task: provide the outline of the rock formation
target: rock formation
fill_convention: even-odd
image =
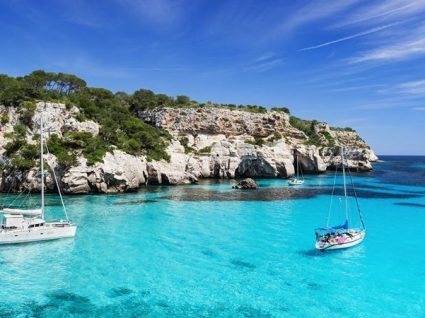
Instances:
[[[53,154],[48,156],[49,165],[59,174],[61,186],[66,193],[111,193],[133,191],[145,184],[164,184],[169,185],[193,183],[202,178],[245,178],[249,177],[286,178],[294,175],[294,155],[298,156],[299,163],[304,173],[319,173],[338,167],[341,163],[337,146],[344,145],[347,149],[348,164],[351,169],[367,171],[372,169],[371,162],[378,160],[374,153],[356,132],[349,130],[333,129],[324,123],[313,122],[316,144],[312,144],[311,136],[291,125],[289,114],[282,112],[255,113],[239,110],[195,107],[193,108],[164,108],[141,111],[137,114],[141,120],[162,129],[168,130],[172,137],[167,150],[171,160],[149,161],[143,156],[134,156],[116,149],[106,153],[102,162],[89,165],[84,157],[80,157],[77,164],[69,167],[59,167]],[[45,137],[49,138],[53,134],[60,136],[69,131],[86,132],[95,136],[99,133],[100,125],[93,121],[77,121],[79,110],[75,107],[68,107],[63,104],[39,102],[35,110],[27,137],[28,143],[34,143],[34,135],[39,133],[39,119],[42,112],[46,123]],[[35,162],[34,167],[25,172],[14,171],[10,175],[3,174],[0,186],[1,191],[39,190],[38,169]],[[4,148],[9,139],[8,135],[21,120],[17,108],[0,106],[0,113],[7,115],[8,122],[0,126],[0,163],[8,161]],[[49,172],[46,181],[48,190],[54,191],[54,183]]]
[[[255,181],[251,178],[246,178],[239,182],[237,185],[233,186],[234,189],[257,189],[257,185]]]

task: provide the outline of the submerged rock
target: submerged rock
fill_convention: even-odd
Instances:
[[[255,181],[251,178],[246,178],[238,183],[238,184],[232,187],[235,189],[257,189],[257,185]]]

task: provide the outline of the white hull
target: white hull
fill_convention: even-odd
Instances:
[[[297,179],[290,179],[288,182],[289,185],[301,185],[305,182],[303,180]]]
[[[12,244],[33,242],[40,241],[52,240],[64,238],[70,238],[75,236],[76,232],[76,226],[72,224],[60,222],[52,222],[50,223],[46,223],[42,226],[34,228],[26,229],[4,229],[0,231],[0,244]]]
[[[365,231],[359,231],[361,232],[357,232],[348,240],[347,240],[343,243],[339,243],[335,241],[333,242],[325,242],[317,241],[316,244],[316,249],[321,250],[331,250],[342,249],[351,247],[355,246],[359,244],[364,240],[366,233]]]

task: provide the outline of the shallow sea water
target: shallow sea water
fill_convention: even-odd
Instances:
[[[322,253],[314,250],[314,227],[323,226],[327,218],[334,176],[332,172],[318,176],[307,176],[303,187],[289,188],[286,180],[259,179],[260,189],[256,191],[231,190],[232,181],[208,181],[195,185],[172,187],[151,186],[137,193],[117,195],[67,196],[65,200],[72,220],[79,226],[76,238],[49,242],[11,246],[0,246],[0,317],[342,317],[425,317],[425,239],[422,235],[425,227],[425,157],[383,157],[384,162],[376,164],[374,173],[354,174],[353,181],[356,185],[368,235],[362,245],[346,250]],[[50,194],[47,199],[47,214],[52,217],[61,217],[59,197]],[[337,178],[337,194],[333,202],[335,209],[341,206],[341,179]],[[332,225],[342,221],[342,214],[335,211],[331,215]],[[1,195],[2,205],[12,200],[12,196]],[[352,222],[357,223],[353,207]]]

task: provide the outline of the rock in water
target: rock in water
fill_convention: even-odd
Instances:
[[[247,178],[241,181],[235,186],[233,186],[233,188],[238,189],[257,189],[257,185],[255,181],[251,178]]]

